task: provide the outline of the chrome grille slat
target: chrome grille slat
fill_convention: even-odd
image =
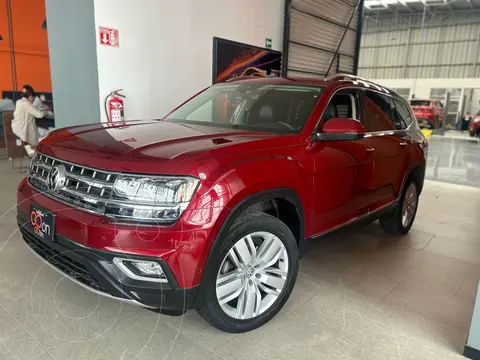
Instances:
[[[67,178],[72,179],[90,186],[96,187],[101,189],[106,188],[111,188],[113,182],[109,182],[100,180],[92,180],[89,178],[85,176],[75,175],[69,173],[68,175],[67,173]]]
[[[49,171],[51,168],[52,167],[43,163],[37,163],[39,162],[33,164],[36,166],[37,166],[37,167],[47,171]]]
[[[33,159],[27,177],[29,182],[32,187],[50,197],[62,202],[84,210],[88,212],[103,214],[105,210],[106,203],[110,198],[113,186],[118,174],[72,163],[51,157],[43,154],[37,153]],[[67,171],[65,186],[57,192],[53,192],[48,189],[47,182],[47,175],[54,165],[64,165]]]

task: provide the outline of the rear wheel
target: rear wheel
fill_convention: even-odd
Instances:
[[[400,200],[392,214],[380,218],[380,225],[386,233],[394,235],[402,235],[407,233],[410,229],[414,221],[417,211],[419,194],[418,191],[418,187],[415,181],[411,180],[410,181],[405,188]]]
[[[298,270],[298,252],[296,240],[288,227],[278,219],[265,213],[255,212],[250,212],[236,221],[224,239],[220,239],[222,244],[213,249],[214,253],[210,256],[207,270],[202,281],[204,287],[204,298],[199,312],[207,321],[220,330],[233,333],[245,332],[260,327],[274,317],[284,305],[291,293],[295,283]]]

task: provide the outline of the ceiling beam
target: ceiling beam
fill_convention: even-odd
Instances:
[[[412,8],[409,6],[408,5],[405,0],[398,0],[399,3],[408,10],[412,13],[414,12]]]
[[[444,0],[444,3],[447,8],[453,11],[454,10],[452,6],[451,7],[451,2],[452,2],[456,1],[454,0],[450,2],[449,0]]]

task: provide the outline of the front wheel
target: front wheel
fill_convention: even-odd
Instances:
[[[408,233],[414,221],[416,215],[418,204],[419,195],[416,181],[410,180],[404,190],[399,202],[396,207],[393,213],[387,216],[380,218],[380,226],[386,233],[394,235],[402,235]]]
[[[223,243],[213,248],[202,283],[205,287],[203,301],[198,313],[214,326],[220,330],[232,333],[239,333],[249,331],[261,326],[273,318],[281,309],[289,297],[295,284],[298,268],[298,250],[296,240],[289,228],[278,219],[267,214],[256,212],[248,212],[240,217],[230,229],[224,239],[217,239]]]

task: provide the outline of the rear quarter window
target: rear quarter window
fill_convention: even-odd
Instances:
[[[408,105],[403,102],[396,99],[393,99],[394,102],[397,114],[397,119],[398,117],[402,124],[402,128],[406,128],[412,123],[413,119],[409,108]]]

